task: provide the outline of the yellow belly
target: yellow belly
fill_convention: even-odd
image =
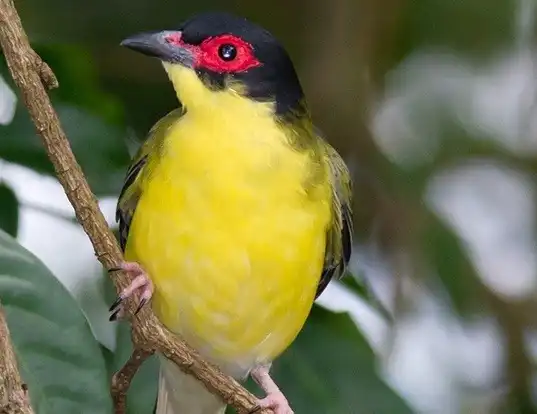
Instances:
[[[319,187],[314,195],[305,191],[301,183],[307,167],[306,156],[277,141],[263,140],[252,142],[250,138],[235,136],[233,140],[192,138],[193,125],[183,122],[174,132],[175,139],[168,147],[144,186],[131,226],[125,254],[127,260],[139,261],[154,281],[153,308],[160,320],[171,330],[180,334],[206,357],[221,364],[229,363],[247,371],[255,363],[271,361],[288,347],[301,329],[312,306],[324,259],[326,229],[330,219],[328,183]]]

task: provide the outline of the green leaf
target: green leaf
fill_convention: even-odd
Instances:
[[[273,372],[275,379],[291,403],[295,412],[300,413],[304,412],[330,414],[370,413],[379,414],[404,414],[412,412],[403,399],[396,394],[379,376],[375,366],[375,357],[370,347],[348,315],[333,313],[315,305],[306,324],[296,340],[284,354],[274,362]]]
[[[19,212],[19,203],[15,194],[11,188],[0,182],[0,228],[12,236],[16,237],[18,228]]]
[[[107,414],[112,412],[112,405],[109,393],[109,379],[104,360],[98,343],[94,338],[87,322],[76,302],[62,285],[36,257],[18,244],[15,240],[0,230],[0,300],[5,309],[10,330],[22,377],[28,385],[32,402],[37,414],[69,414],[76,413]]]

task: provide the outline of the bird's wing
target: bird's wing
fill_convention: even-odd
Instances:
[[[178,120],[182,116],[184,112],[183,108],[179,108],[170,112],[156,123],[150,131],[146,140],[141,146],[132,160],[124,181],[123,187],[120,193],[116,210],[116,219],[119,223],[119,231],[120,245],[124,252],[132,219],[141,194],[141,186],[142,178],[151,168],[150,164],[157,162],[160,158],[158,154],[161,149],[168,128]]]
[[[316,299],[322,293],[332,278],[340,279],[345,273],[350,259],[352,248],[353,222],[351,201],[352,203],[352,181],[347,166],[335,149],[323,140],[323,144],[325,147],[325,158],[326,162],[329,167],[331,186],[333,195],[332,200],[332,223],[327,233],[324,268],[319,283],[316,294]]]

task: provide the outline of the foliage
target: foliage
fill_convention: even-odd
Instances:
[[[0,300],[5,310],[15,350],[24,381],[28,384],[33,405],[38,413],[104,413],[111,412],[111,401],[108,390],[109,381],[104,360],[98,342],[94,339],[86,320],[72,296],[39,260],[4,232],[0,232],[0,258],[2,265],[2,274],[0,278]]]

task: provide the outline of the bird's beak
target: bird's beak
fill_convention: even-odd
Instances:
[[[181,32],[177,31],[160,31],[158,32],[147,32],[134,35],[123,40],[120,45],[149,56],[158,58],[163,61],[173,63],[178,63],[188,67],[193,67],[195,60],[194,52],[189,48],[182,45],[176,40],[181,38]]]

